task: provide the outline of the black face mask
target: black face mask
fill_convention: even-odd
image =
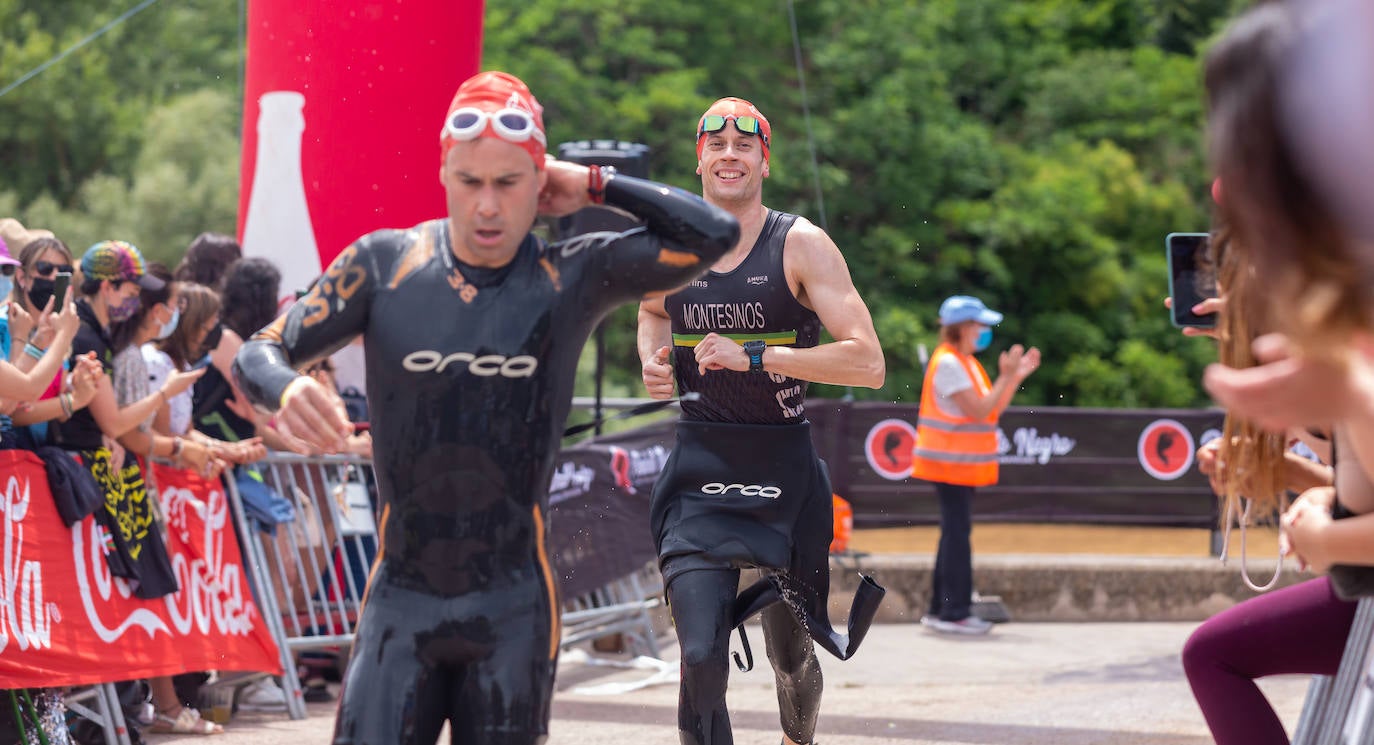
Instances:
[[[33,309],[40,312],[54,295],[55,283],[53,280],[41,278],[33,278],[28,291],[28,297],[32,305]]]
[[[218,347],[222,337],[223,329],[222,323],[217,323],[213,329],[207,334],[201,346],[200,357],[208,354]]]

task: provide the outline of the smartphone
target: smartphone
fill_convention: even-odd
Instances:
[[[1171,321],[1175,327],[1190,327],[1213,328],[1216,324],[1216,313],[1196,314],[1191,309],[1203,300],[1218,297],[1215,269],[1210,261],[1209,233],[1169,233],[1166,238],[1169,278],[1169,291],[1171,299]]]
[[[52,311],[54,314],[60,313],[65,303],[67,293],[69,289],[72,275],[70,272],[58,272],[55,276]]]

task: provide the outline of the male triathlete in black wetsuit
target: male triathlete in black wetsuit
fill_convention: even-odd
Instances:
[[[369,586],[334,735],[334,743],[432,743],[447,718],[456,743],[537,743],[545,739],[559,637],[558,587],[550,570],[545,531],[548,483],[571,399],[578,356],[588,335],[609,309],[650,292],[671,290],[698,275],[736,242],[739,229],[734,217],[680,189],[545,159],[539,106],[522,82],[502,73],[482,73],[459,87],[445,126],[443,171],[449,216],[402,231],[373,232],[343,252],[303,301],[245,345],[235,364],[242,390],[259,405],[283,408],[278,420],[292,433],[327,449],[347,430],[342,414],[317,398],[313,383],[294,372],[363,333],[383,543]],[[600,198],[645,220],[647,226],[622,233],[593,233],[548,245],[527,233],[537,207],[546,214],[567,214]]]
[[[865,578],[851,611],[848,635],[832,630],[826,612],[829,584],[828,547],[832,538],[832,499],[827,471],[813,448],[804,405],[807,381],[880,387],[886,369],[869,313],[854,287],[840,251],[824,232],[798,216],[767,209],[761,201],[762,179],[767,176],[771,129],[762,114],[749,102],[729,97],[713,104],[699,121],[697,151],[705,199],[737,216],[743,229],[740,241],[708,273],[673,295],[640,303],[638,344],[646,387],[654,398],[670,398],[675,384],[684,395],[675,448],[654,488],[650,518],[683,658],[678,725],[683,745],[728,745],[733,742],[725,703],[729,631],[760,606],[768,655],[775,672],[784,742],[812,742],[823,681],[811,640],[843,659],[854,653],[882,596],[882,590]],[[766,576],[737,597],[741,567],[759,567]],[[836,341],[818,346],[822,325]]]

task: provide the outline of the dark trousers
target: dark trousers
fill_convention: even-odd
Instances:
[[[732,745],[733,739],[725,699],[729,668],[730,618],[739,583],[740,569],[697,569],[678,575],[669,585],[666,592],[681,650],[681,676],[679,714],[680,739],[683,745]],[[774,669],[783,732],[796,743],[809,743],[814,733],[822,689],[822,675],[811,638],[784,602],[768,606],[760,615],[768,658]]]
[[[934,482],[940,505],[941,518],[940,522],[941,530],[932,578],[932,586],[929,615],[948,621],[959,621],[969,616],[972,597],[971,516],[971,502],[975,492],[974,487]]]

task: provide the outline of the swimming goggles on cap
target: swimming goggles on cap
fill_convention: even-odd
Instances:
[[[445,124],[445,133],[456,141],[470,141],[479,137],[489,127],[503,140],[513,143],[523,143],[533,138],[541,144],[546,144],[545,134],[538,128],[532,115],[525,111],[514,108],[504,108],[494,112],[489,112],[473,107],[464,107],[451,112]]]

